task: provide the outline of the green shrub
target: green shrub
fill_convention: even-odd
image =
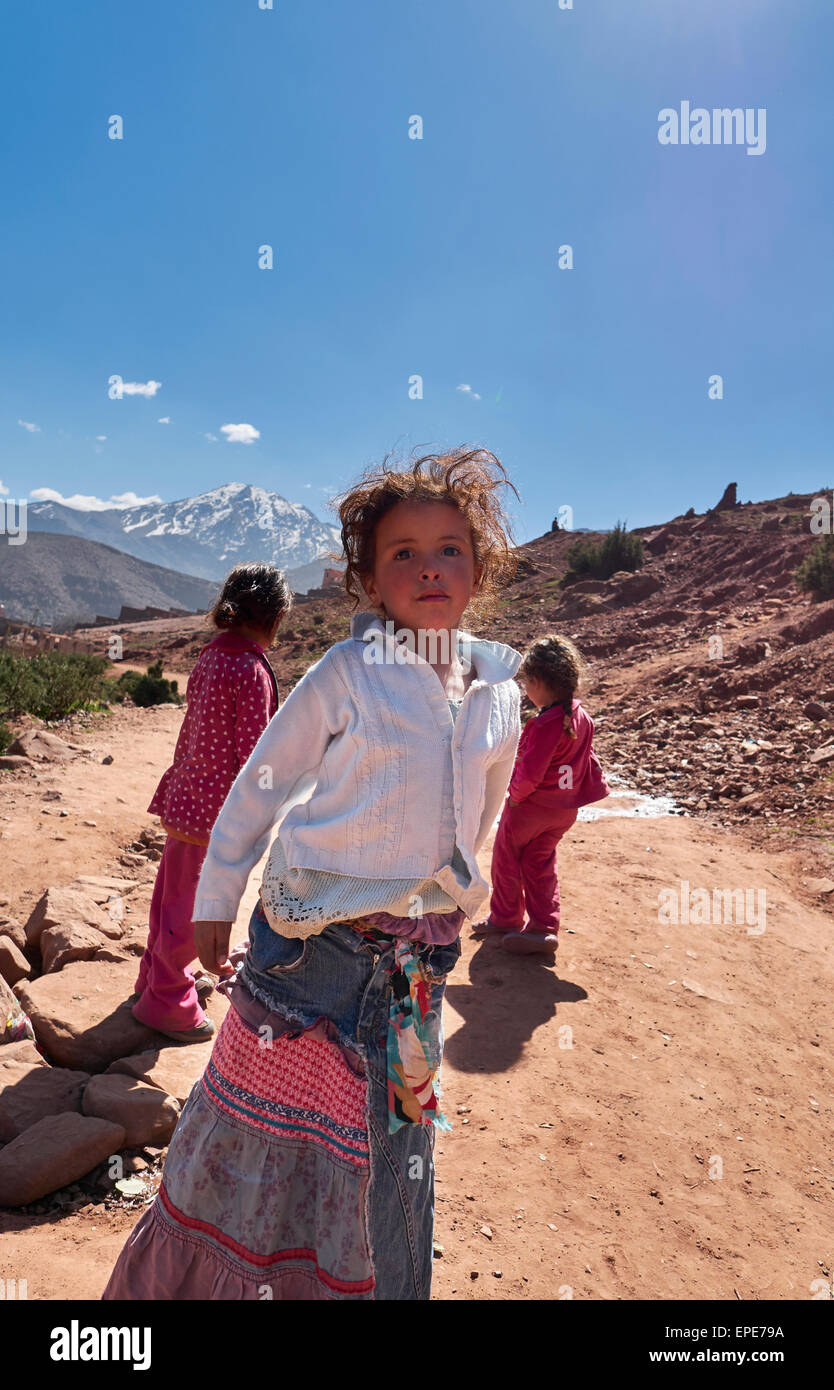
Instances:
[[[28,659],[16,657],[3,649],[0,653],[0,714],[14,716],[27,711],[34,696],[35,688]]]
[[[79,709],[99,706],[106,697],[105,671],[108,663],[101,657],[56,652],[42,653],[30,658],[3,651],[0,655],[0,715],[17,715],[28,712],[48,721],[58,720]]]
[[[321,613],[317,613],[313,615],[313,623],[318,625],[322,624],[325,620],[325,615]]]
[[[162,678],[162,659],[149,665],[145,674],[133,671],[124,672],[115,684],[119,692],[114,698],[123,700],[127,694],[136,706],[145,707],[165,703],[180,703],[177,681]]]
[[[834,597],[834,535],[828,533],[820,539],[805,559],[794,572],[794,577],[800,591],[812,591],[821,599]]]
[[[569,584],[582,577],[595,578],[603,580],[620,570],[636,571],[643,563],[643,543],[640,537],[627,531],[625,524],[618,522],[613,530],[599,543],[584,539],[577,540],[571,547],[568,553],[569,568],[562,582]]]
[[[4,721],[0,720],[0,754],[4,753],[14,738],[13,730]]]
[[[132,692],[132,699],[136,705],[144,707],[164,703],[180,703],[177,681],[165,679],[162,674],[162,659],[148,666],[146,675],[140,677]]]

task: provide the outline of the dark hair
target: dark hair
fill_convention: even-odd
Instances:
[[[293,600],[291,590],[282,571],[271,565],[259,563],[247,563],[236,566],[226,577],[221,592],[208,614],[208,620],[221,631],[241,626],[250,626],[270,632],[279,619],[291,609]]]
[[[496,494],[499,486],[508,486],[519,496],[500,461],[486,449],[461,446],[445,453],[424,455],[407,468],[388,467],[389,454],[379,467],[367,470],[357,484],[337,500],[342,530],[342,544],[347,563],[344,578],[345,591],[354,598],[355,606],[368,599],[362,581],[373,576],[375,560],[375,531],[380,519],[400,501],[444,502],[455,506],[469,523],[476,567],[481,566],[480,580],[468,610],[481,620],[492,615],[496,593],[514,576],[518,562],[511,546],[513,540],[510,525]]]
[[[562,705],[564,709],[563,730],[572,737],[576,736],[571,721],[572,701],[580,685],[584,668],[583,660],[578,650],[570,639],[553,633],[535,640],[526,650],[518,670],[518,675],[541,681],[553,694],[554,702]]]

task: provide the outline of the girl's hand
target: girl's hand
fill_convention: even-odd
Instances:
[[[230,921],[196,921],[194,925],[195,944],[201,965],[210,972],[225,977],[235,973],[228,956],[228,952],[232,925]]]

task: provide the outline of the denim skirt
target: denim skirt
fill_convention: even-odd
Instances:
[[[272,930],[259,903],[250,920],[248,951],[228,992],[231,1005],[218,1033],[205,1072],[191,1091],[169,1146],[159,1192],[127,1240],[102,1297],[106,1299],[171,1299],[428,1300],[431,1292],[434,1210],[434,1124],[406,1123],[389,1133],[389,1034],[392,1000],[402,985],[395,959],[398,937],[367,936],[339,921],[304,939],[282,937]],[[443,946],[408,941],[428,989],[427,1024],[443,1057],[442,1007],[446,980],[461,954],[460,938]]]

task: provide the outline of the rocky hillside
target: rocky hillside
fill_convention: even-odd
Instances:
[[[642,528],[646,561],[638,573],[559,588],[573,539],[568,533],[544,535],[522,549],[525,573],[507,593],[492,634],[520,648],[541,632],[556,631],[572,636],[589,662],[587,702],[597,722],[597,745],[605,763],[643,791],[670,794],[687,811],[716,812],[727,820],[752,817],[779,824],[792,821],[824,837],[834,825],[834,798],[829,777],[834,764],[834,601],[817,604],[797,590],[792,574],[815,541],[809,530],[811,494],[734,506],[702,516],[679,518],[661,528]]]
[[[94,620],[97,615],[117,614],[123,604],[140,607],[182,608],[188,610],[205,609],[216,596],[218,584],[141,561],[109,546],[66,535],[56,535],[30,531],[23,546],[0,545],[0,599],[8,617],[29,621],[37,611],[39,623],[56,623],[69,618]]]

